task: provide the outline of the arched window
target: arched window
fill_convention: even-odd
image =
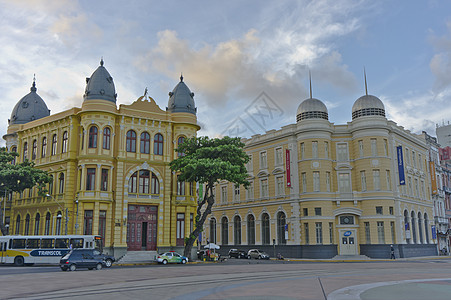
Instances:
[[[145,132],[142,132],[140,138],[140,152],[144,154],[149,154],[150,152],[150,137],[149,133]]]
[[[57,136],[55,133],[52,137],[52,143],[51,154],[52,156],[56,155],[57,151]]]
[[[89,130],[88,147],[89,148],[97,148],[97,140],[98,130],[96,126],[91,126]]]
[[[40,223],[40,215],[41,214],[37,213],[35,219],[34,235],[39,235]]]
[[[228,245],[228,221],[226,217],[223,217],[221,223],[221,231],[222,245]]]
[[[426,244],[429,244],[429,222],[427,214],[428,213],[424,213],[424,224],[425,232]]]
[[[42,140],[41,158],[45,158],[46,156],[47,144],[47,140],[45,136]]]
[[[56,221],[56,229],[55,227],[56,231],[55,234],[58,235],[62,234],[61,233],[61,225],[62,215],[61,211],[58,211]]]
[[[422,216],[420,212],[418,212],[418,224],[419,240],[419,244],[424,243],[423,236],[423,231],[422,220]]]
[[[408,212],[406,209],[404,212],[404,225],[406,236],[406,240],[409,245],[411,242],[410,228]]]
[[[160,184],[158,179],[156,175],[152,173],[151,190],[151,194],[159,194],[160,192]]]
[[[268,214],[266,213],[265,212],[262,216],[262,244],[265,245],[269,245],[270,243],[270,219]]]
[[[184,136],[180,136],[177,141],[177,145],[179,146],[185,141],[185,137]],[[180,156],[184,156],[186,154],[179,152],[178,153],[179,158]]]
[[[16,163],[16,156],[14,156],[14,158],[11,163],[13,165],[17,164]],[[13,147],[11,150],[11,152],[17,152],[17,147]]]
[[[216,243],[216,219],[214,218],[213,217],[210,221],[210,238],[209,242],[212,243]]]
[[[278,243],[279,245],[283,245],[286,244],[285,233],[286,217],[284,212],[278,212],[277,217],[277,235]]]
[[[138,173],[136,172],[130,177],[129,182],[129,188],[128,192],[131,193],[137,193],[137,185]]]
[[[255,243],[255,219],[253,215],[248,215],[247,220],[247,237],[248,245],[254,245]]]
[[[163,155],[163,144],[164,140],[162,135],[159,133],[157,133],[154,137],[154,154],[157,155]]]
[[[32,160],[35,160],[37,156],[37,140],[33,140],[32,147]]]
[[[64,173],[60,173],[59,178],[59,192],[60,194],[64,193]]]
[[[411,213],[411,226],[413,242],[415,245],[417,242],[416,230],[415,221],[415,214],[413,210]]]
[[[110,142],[111,132],[110,128],[106,127],[105,127],[103,131],[103,149],[105,149],[109,150],[110,148]]]
[[[17,215],[16,222],[15,230],[15,234],[18,235],[20,234],[20,222],[21,220],[20,215]]]
[[[63,134],[62,147],[62,153],[66,153],[67,152],[68,142],[68,133],[66,130]]]
[[[27,158],[28,160],[28,144],[26,141],[23,145],[23,160],[24,162]]]
[[[47,212],[45,222],[44,235],[50,235],[51,223],[51,216],[50,212]]]
[[[241,220],[240,216],[235,216],[234,219],[234,244],[236,245],[240,245],[241,243]]]
[[[51,196],[54,192],[54,188],[53,175],[50,175],[51,179],[49,183],[49,189],[48,187],[49,193]]]
[[[140,170],[139,173],[139,193],[144,194],[149,194],[150,173],[148,170],[147,170]]]
[[[26,215],[25,224],[24,231],[24,235],[29,235],[30,221],[30,215],[28,214]]]
[[[150,177],[151,172],[147,170],[140,170],[134,173],[133,173],[129,180],[128,193],[153,194],[159,194],[160,190],[159,181],[156,175],[152,172],[152,177]]]
[[[136,152],[136,135],[135,131],[131,130],[129,130],[126,135],[126,151],[129,152]]]

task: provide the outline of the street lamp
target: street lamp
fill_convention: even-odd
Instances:
[[[65,235],[67,235],[68,229],[68,209],[66,206],[65,211]],[[61,210],[65,210],[64,209],[61,205],[54,197],[47,193],[46,196],[51,198],[57,203]],[[60,218],[63,216],[60,214],[58,214],[57,217]]]

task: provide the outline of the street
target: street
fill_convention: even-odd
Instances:
[[[0,266],[0,281],[1,299],[172,299],[323,299],[406,299],[405,293],[410,293],[408,299],[451,299],[451,259],[432,259],[410,260],[354,262],[302,262],[245,260],[231,259],[222,263],[191,263],[187,265],[174,265],[116,266],[98,271],[80,270],[73,272],[62,272],[58,267],[42,266],[24,267]],[[399,285],[385,285],[396,280]],[[414,291],[420,286],[421,291]],[[354,298],[353,293],[357,294],[358,298]],[[407,284],[415,284],[413,288]],[[353,287],[365,284],[371,285]],[[404,293],[404,286],[408,287]],[[373,285],[378,288],[372,289]]]

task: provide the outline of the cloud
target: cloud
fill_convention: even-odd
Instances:
[[[442,36],[431,36],[430,40],[437,52],[432,58],[430,62],[430,68],[435,77],[434,90],[438,92],[451,86],[451,25],[451,20],[447,24],[448,33]]]

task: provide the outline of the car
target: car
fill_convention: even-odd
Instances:
[[[176,263],[185,264],[188,262],[188,258],[179,254],[179,253],[172,251],[168,251],[170,252],[163,253],[156,256],[155,259],[158,263],[161,263],[165,265],[169,263]]]
[[[115,257],[110,255],[104,254],[98,250],[93,250],[93,255],[97,258],[99,258],[103,259],[105,263],[104,262],[105,267],[110,268],[115,261]]]
[[[246,251],[237,249],[230,249],[228,254],[229,258],[233,258],[231,257],[238,258],[244,258],[244,259],[248,257]]]
[[[248,259],[254,258],[257,259],[269,259],[269,255],[266,253],[260,250],[256,249],[252,249],[248,251]]]
[[[61,258],[60,262],[60,266],[61,270],[66,271],[74,271],[79,268],[87,268],[90,270],[96,269],[97,270],[101,270],[106,264],[103,256],[97,254],[98,250],[88,249],[72,249],[65,255]]]

